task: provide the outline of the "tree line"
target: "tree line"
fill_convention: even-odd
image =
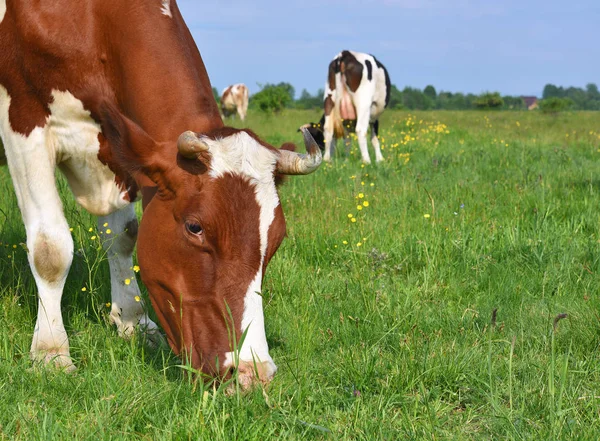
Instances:
[[[477,109],[490,110],[494,109],[503,110],[525,110],[527,106],[523,97],[519,96],[502,95],[498,92],[484,92],[478,95],[448,92],[444,91],[437,92],[434,86],[428,85],[423,90],[411,87],[405,87],[402,91],[392,84],[389,105],[389,109],[426,110],[466,110]],[[290,83],[282,82],[278,84],[271,84],[259,85],[261,89],[250,97],[249,108],[270,113],[278,112],[286,108],[309,109],[318,109],[323,107],[323,89],[319,89],[314,96],[304,88],[299,97],[295,99],[295,89]],[[564,110],[600,110],[600,93],[596,84],[590,83],[584,88],[570,87],[566,88],[548,84],[543,88],[543,95],[539,105],[543,112],[554,113]],[[213,88],[214,97],[219,101],[219,95],[217,89]]]

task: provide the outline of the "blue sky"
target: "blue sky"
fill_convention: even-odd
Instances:
[[[387,67],[393,83],[401,89],[407,86],[422,88],[431,83],[438,90],[479,93],[488,90],[514,95],[540,95],[545,84],[583,87],[591,81],[600,85],[600,0],[416,0],[312,0],[298,1],[257,0],[253,1],[229,0],[206,2],[195,0],[179,0],[178,4],[199,48],[213,85],[220,90],[232,83],[245,82],[253,93],[259,90],[258,84],[288,82],[295,86],[297,97],[304,88],[313,93],[324,85],[329,61],[343,49],[372,53]]]

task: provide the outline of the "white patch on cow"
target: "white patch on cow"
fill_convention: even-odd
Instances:
[[[260,252],[261,258],[258,272],[249,287],[245,296],[241,328],[247,333],[239,354],[239,359],[243,361],[253,361],[267,363],[274,375],[276,367],[270,356],[265,332],[261,293],[262,269],[267,247],[269,229],[275,217],[275,210],[279,204],[279,200],[273,179],[273,175],[277,160],[277,154],[261,145],[245,132],[240,132],[227,138],[214,140],[202,138],[208,146],[212,157],[210,175],[214,178],[219,178],[228,173],[243,176],[254,186],[256,199],[260,209],[259,231],[260,235]]]
[[[172,15],[170,5],[170,0],[161,0],[162,5],[161,6],[161,10],[162,14],[171,18],[172,18]]]
[[[73,193],[78,203],[91,213],[97,215],[105,215],[124,207],[130,202],[126,200],[126,191],[116,184],[114,173],[104,164],[99,161],[98,156],[100,147],[98,136],[101,131],[100,125],[93,120],[89,111],[84,109],[82,102],[76,98],[69,92],[52,90],[53,101],[49,106],[51,112],[46,126],[48,150],[55,156],[60,169],[66,177]]]
[[[267,369],[269,380],[275,373],[278,370],[270,355],[265,333],[264,314],[262,304],[262,296],[260,295],[262,278],[262,258],[261,261],[261,268],[250,285],[245,297],[241,328],[242,332],[246,332],[245,338],[239,351],[239,361],[262,363]],[[235,366],[235,354],[231,352],[226,353],[225,367],[231,366]]]
[[[0,0],[0,23],[2,22],[6,12],[6,0]]]
[[[228,174],[236,174],[250,179],[250,182],[257,185],[272,186],[273,194],[277,195],[273,181],[273,174],[277,160],[277,153],[261,145],[245,132],[241,131],[229,137],[215,140],[202,136],[199,138],[209,147],[209,151],[211,155],[211,165],[210,176],[214,178],[218,178]]]

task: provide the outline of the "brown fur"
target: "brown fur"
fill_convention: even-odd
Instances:
[[[354,57],[350,55],[352,58],[351,60],[341,63],[341,67],[342,77],[345,81],[349,88],[352,92],[356,92],[362,80],[363,72],[363,68],[362,64],[357,61]]]
[[[60,248],[55,246],[51,239],[43,233],[41,233],[37,236],[35,244],[34,265],[38,274],[45,280],[50,283],[53,283],[61,279],[65,274],[69,260],[60,255]]]

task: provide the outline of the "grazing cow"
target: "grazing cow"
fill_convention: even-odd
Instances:
[[[316,124],[312,123],[302,127],[307,128],[324,149],[325,153],[323,159],[329,162],[337,139],[344,137],[348,146],[348,132],[354,130],[357,136],[363,162],[367,163],[371,162],[367,147],[366,135],[369,124],[371,128],[371,139],[375,152],[375,158],[377,162],[383,160],[378,138],[379,118],[389,102],[391,84],[387,70],[374,56],[362,53],[344,50],[333,59],[329,65],[328,77],[325,88],[324,99],[324,114],[320,122]]]
[[[98,222],[109,257],[112,298],[110,316],[123,336],[130,335],[137,326],[152,332],[158,328],[148,317],[139,298],[140,290],[131,275],[132,253],[137,239],[141,276],[172,350],[201,372],[215,376],[229,375],[236,366],[243,386],[270,379],[276,370],[267,346],[260,289],[267,265],[285,236],[285,220],[274,182],[276,175],[312,173],[320,164],[321,153],[308,132],[304,132],[308,155],[273,148],[250,131],[224,127],[201,56],[174,0],[54,0],[40,3],[27,0],[0,0],[0,134],[13,183],[27,234],[28,259],[38,288],[39,306],[31,349],[31,358],[69,370],[74,369],[60,308],[63,288],[73,257],[73,243],[55,181],[55,168],[62,170],[78,203],[99,218]],[[132,202],[141,194],[145,210],[139,228]],[[240,336],[245,332],[243,345],[239,348]]]
[[[242,121],[245,119],[248,106],[248,90],[246,86],[240,83],[240,84],[231,85],[224,90],[221,97],[221,109],[224,117],[227,117],[237,113]]]

